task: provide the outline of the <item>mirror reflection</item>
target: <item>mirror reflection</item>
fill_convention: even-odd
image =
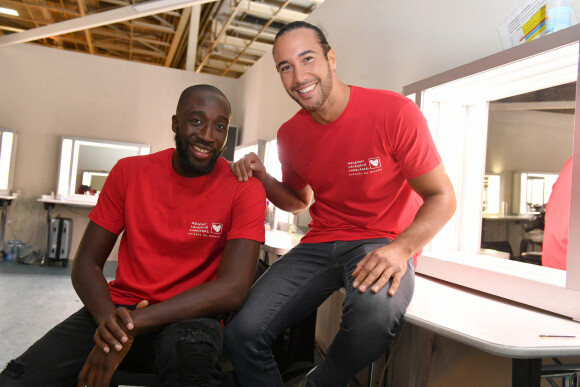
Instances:
[[[546,210],[554,184],[573,151],[573,144],[576,83],[574,82],[502,99],[490,102],[483,198],[483,212],[481,245],[482,253],[533,264],[542,265],[542,258]]]
[[[119,159],[132,156],[150,154],[150,145],[133,143],[63,136],[61,146],[61,154],[57,194],[57,199],[96,202],[99,193],[109,172]]]

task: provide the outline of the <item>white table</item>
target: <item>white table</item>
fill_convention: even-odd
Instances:
[[[541,359],[553,357],[580,356],[580,323],[545,312],[447,283],[417,274],[415,293],[404,318],[406,322],[420,327],[478,349],[497,355],[512,358],[512,386],[532,387],[540,385]],[[576,337],[541,337],[541,335],[574,336]]]
[[[282,256],[299,243],[304,234],[294,233],[289,233],[285,231],[275,230],[267,230],[265,234],[265,242],[263,246],[263,250],[267,253],[275,254],[278,257]],[[270,265],[275,261],[270,261],[266,253],[265,262],[266,264]]]
[[[92,200],[68,200],[58,199],[51,195],[43,195],[37,199],[37,201],[43,203],[44,207],[47,212],[47,221],[46,244],[46,251],[41,261],[41,265],[45,265],[47,262],[47,256],[50,249],[50,230],[52,219],[52,212],[53,208],[57,205],[61,205],[79,207],[91,208],[96,205],[96,201]],[[62,262],[66,264],[66,261]]]
[[[580,323],[506,300],[425,276],[417,274],[414,296],[406,312],[404,320],[409,323],[486,352],[512,359],[512,386],[517,387],[533,387],[540,386],[541,358],[580,356]],[[264,251],[281,256],[297,244],[302,236],[281,231],[266,231],[266,241],[263,247]],[[541,337],[541,335],[574,336],[576,337]]]
[[[4,249],[5,239],[5,231],[7,219],[7,215],[8,207],[13,200],[17,198],[17,194],[10,195],[0,195],[0,204],[2,212],[0,223],[0,241],[1,245],[0,248],[1,252],[5,257],[6,253]]]

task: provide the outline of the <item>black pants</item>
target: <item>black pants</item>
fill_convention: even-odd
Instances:
[[[119,368],[135,371],[154,371],[163,386],[219,386],[221,368],[220,357],[223,341],[222,323],[216,318],[202,318],[183,321],[167,326],[160,331],[135,338],[131,348]],[[94,347],[93,336],[97,326],[86,308],[82,308],[52,329],[18,358],[11,361],[0,375],[0,387],[24,386],[28,387],[67,386],[76,386],[78,375],[89,353]]]

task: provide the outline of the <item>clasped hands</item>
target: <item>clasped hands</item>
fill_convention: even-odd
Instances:
[[[95,346],[88,356],[79,374],[77,384],[78,387],[88,386],[89,387],[95,387],[99,386],[108,387],[113,374],[116,370],[128,352],[134,340],[134,335],[130,333],[134,328],[133,320],[130,311],[123,307],[116,308],[116,313],[110,316],[100,324],[97,328],[94,336]],[[136,309],[141,309],[148,306],[148,302],[144,300],[137,305]]]

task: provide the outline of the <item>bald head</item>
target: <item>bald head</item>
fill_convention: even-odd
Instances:
[[[224,98],[228,105],[231,112],[231,106],[228,99],[223,92],[214,86],[206,84],[200,84],[198,85],[190,86],[183,91],[179,99],[177,106],[176,113],[179,115],[185,105],[187,100],[194,94],[199,92],[210,93],[220,97]]]

